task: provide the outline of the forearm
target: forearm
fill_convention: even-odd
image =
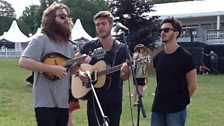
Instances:
[[[189,97],[191,98],[192,97],[194,93],[197,88],[196,77],[196,69],[193,70],[187,73],[186,77],[187,79],[188,87]]]
[[[48,65],[41,62],[36,61],[33,59],[25,57],[21,57],[19,61],[19,66],[26,69],[33,71],[42,72],[47,72],[51,71],[51,65]]]

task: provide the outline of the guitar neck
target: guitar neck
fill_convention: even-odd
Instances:
[[[114,72],[119,71],[122,65],[123,64],[121,64],[111,67],[104,69],[106,70],[98,71],[97,77],[98,76],[100,76],[110,74]],[[148,59],[149,58],[142,58],[144,59],[137,60],[136,59],[135,64],[132,65],[132,62],[129,61],[128,63],[129,67],[131,64],[133,68],[135,66],[133,65],[142,64],[147,64],[149,62]]]
[[[122,65],[123,64],[121,64],[110,68],[108,68],[105,70],[98,72],[98,76],[105,75],[118,71],[119,71]]]

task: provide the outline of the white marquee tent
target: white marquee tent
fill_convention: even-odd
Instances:
[[[37,35],[41,33],[41,28],[38,28],[35,34],[30,37],[29,36],[29,41],[36,37]]]
[[[15,52],[22,52],[22,50],[21,43],[24,42],[28,42],[29,40],[29,38],[21,32],[17,24],[16,20],[14,20],[11,25],[8,31],[3,34],[0,39],[0,40],[4,39],[11,42],[15,43]]]
[[[29,41],[28,37],[21,32],[17,24],[16,20],[14,20],[11,25],[9,29],[2,37],[3,38],[9,41],[17,43],[15,42],[27,42]]]
[[[72,40],[75,40],[83,38],[85,39],[92,40],[93,39],[84,29],[81,23],[80,19],[77,19],[72,30]]]

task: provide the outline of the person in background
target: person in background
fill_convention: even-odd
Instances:
[[[194,62],[191,54],[187,50],[180,46],[177,42],[178,37],[180,36],[182,31],[182,27],[180,21],[179,21],[173,17],[167,17],[161,22],[160,33],[161,39],[164,44],[164,49],[156,55],[154,59],[153,58],[153,63],[156,73],[157,87],[156,85],[155,95],[152,107],[151,120],[151,126],[184,126],[186,121],[187,115],[187,106],[190,102],[190,100],[194,93],[197,87],[196,78],[196,70]]]
[[[24,51],[19,60],[19,66],[34,72],[33,95],[33,105],[35,113],[36,120],[38,126],[67,126],[68,122],[69,113],[68,109],[69,105],[68,103],[69,99],[70,77],[72,73],[68,72],[66,68],[60,65],[52,65],[41,62],[42,58],[46,55],[55,52],[59,53],[69,58],[74,58],[74,50],[70,41],[71,31],[73,24],[72,20],[69,16],[70,12],[69,8],[65,5],[61,3],[54,2],[45,10],[44,10],[41,22],[41,34],[40,34],[30,42]],[[57,77],[57,80],[50,80],[45,77],[43,73],[50,73]]]
[[[120,122],[120,118],[122,111],[122,101],[123,81],[128,79],[130,75],[129,71],[129,67],[126,61],[128,58],[127,50],[126,49],[125,44],[122,43],[112,38],[111,32],[113,25],[113,18],[112,14],[108,11],[100,11],[95,15],[93,19],[98,37],[98,39],[88,42],[81,48],[80,52],[77,53],[76,56],[80,56],[82,54],[89,54],[89,52],[93,52],[93,50],[98,48],[101,47],[106,51],[104,58],[100,59],[89,57],[84,62],[88,62],[92,65],[96,63],[100,60],[104,60],[108,67],[112,67],[117,65],[121,65],[120,69],[116,72],[112,73],[106,76],[112,81],[105,83],[103,88],[96,89],[96,93],[100,103],[105,116],[107,116],[109,120],[109,126],[119,126]],[[87,110],[88,122],[88,126],[93,126],[106,125],[100,111],[98,107],[98,105],[93,95],[94,94],[91,94],[87,102]]]
[[[137,90],[135,86],[135,88],[133,97],[134,101],[134,106],[138,105],[138,92],[139,90],[139,95],[143,96],[143,87],[147,84],[148,80],[147,65],[147,63],[140,63],[142,62],[136,63],[139,61],[143,59],[144,57],[145,59],[145,48],[143,44],[139,44],[135,46],[134,51],[133,58],[135,65],[135,75],[137,83]]]
[[[199,73],[203,75],[205,74],[209,74],[210,70],[208,67],[207,68],[203,62],[199,67]]]
[[[218,61],[219,57],[218,56],[214,51],[210,51],[210,55],[209,53],[210,59],[210,66],[211,72],[215,74],[216,76],[218,73]]]

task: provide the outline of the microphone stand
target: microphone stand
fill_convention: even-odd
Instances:
[[[89,88],[90,86],[96,100],[98,106],[103,119],[103,126],[109,126],[109,122],[108,124],[109,120],[107,116],[105,116],[100,103],[96,93],[94,87],[92,83],[92,79],[89,71],[88,70],[85,74],[88,79],[88,81],[86,87],[88,87]]]
[[[137,92],[138,97],[137,112],[137,126],[139,126],[140,118],[140,110],[142,110],[143,117],[146,118],[146,115],[142,100],[142,95],[140,95],[138,88],[137,82],[136,79],[136,75],[134,74],[134,70],[131,62],[131,65],[128,65],[131,67],[131,71],[133,74],[132,73],[133,77],[133,81]],[[127,42],[125,38],[125,34],[123,30],[121,34],[123,39],[123,40],[125,44],[126,50],[128,54],[129,61],[131,61],[132,57],[131,58],[130,50],[128,48]],[[130,33],[129,30],[127,31],[128,35],[128,37]]]

